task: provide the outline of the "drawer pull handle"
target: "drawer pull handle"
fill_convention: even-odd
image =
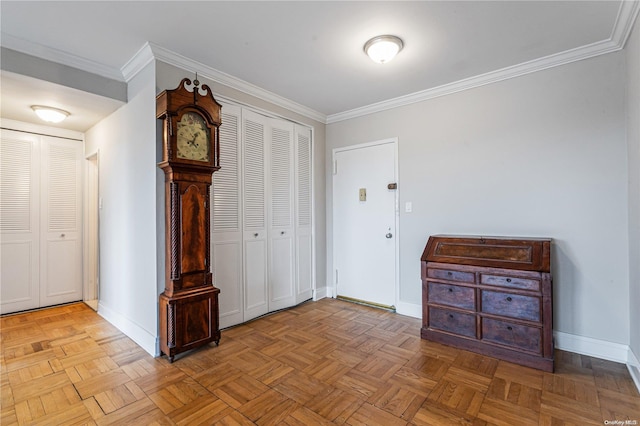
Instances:
[[[511,297],[507,297],[506,299],[509,303],[510,301],[511,303],[512,299]]]
[[[451,288],[448,289],[449,292],[453,292],[453,289]]]
[[[512,326],[507,326],[507,328],[510,332],[511,331],[513,330]]]
[[[447,272],[448,277],[449,276],[452,276],[453,275],[452,272]]]
[[[453,319],[454,318],[453,314],[449,314],[449,318]]]
[[[512,281],[511,278],[507,278],[506,281],[506,282],[510,283]]]

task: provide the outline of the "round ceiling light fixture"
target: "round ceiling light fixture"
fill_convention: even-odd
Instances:
[[[380,35],[382,36],[377,36],[367,41],[364,46],[365,53],[375,62],[383,64],[394,58],[403,48],[403,42],[399,37],[392,35]]]
[[[38,117],[43,120],[47,122],[54,123],[58,123],[62,121],[70,115],[70,112],[60,109],[46,106],[36,105],[31,106],[31,107]]]

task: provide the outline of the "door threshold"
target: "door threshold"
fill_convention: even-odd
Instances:
[[[393,305],[386,305],[374,302],[372,302],[355,298],[344,296],[337,295],[336,297],[337,299],[349,302],[367,306],[375,308],[382,309],[392,312],[396,313],[396,307]]]

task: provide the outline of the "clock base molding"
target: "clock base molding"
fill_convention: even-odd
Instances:
[[[167,355],[171,363],[176,355],[214,342],[218,345],[220,340],[218,296],[220,291],[214,287],[205,287],[183,294],[175,295],[171,297],[163,292],[159,297],[160,335],[160,353]]]

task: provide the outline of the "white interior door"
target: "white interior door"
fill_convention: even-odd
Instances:
[[[212,247],[211,251],[213,256],[212,269],[214,285],[220,289],[219,304],[220,327],[225,328],[243,322],[243,265],[242,256],[243,250],[241,206],[241,180],[240,173],[241,169],[240,122],[240,108],[233,105],[224,105],[221,115],[222,123],[219,130],[220,138],[220,169],[213,174],[212,193],[211,225],[212,236],[211,241]]]
[[[268,310],[273,311],[295,305],[294,274],[294,242],[293,203],[294,190],[293,177],[293,153],[293,124],[279,119],[271,119],[269,133],[269,195],[269,210],[268,215],[270,223],[269,232],[269,291],[270,297]]]
[[[82,144],[78,141],[49,137],[42,137],[41,186],[41,217],[40,256],[41,260],[40,277],[40,306],[47,306],[74,301],[82,300],[82,185]]]
[[[396,190],[389,189],[388,185],[397,182],[396,165],[396,140],[391,140],[347,148],[334,151],[333,200],[333,243],[336,293],[340,296],[390,307],[395,306],[396,296],[397,241],[396,230]]]
[[[39,158],[39,136],[21,132],[1,130],[0,145],[0,266],[0,313],[8,313],[40,307],[39,292],[40,240],[39,223],[39,172],[38,168]]]
[[[244,265],[244,318],[245,322],[268,312],[267,263],[267,213],[266,196],[267,168],[265,164],[265,151],[266,117],[244,110],[242,114],[243,148],[243,233]]]

